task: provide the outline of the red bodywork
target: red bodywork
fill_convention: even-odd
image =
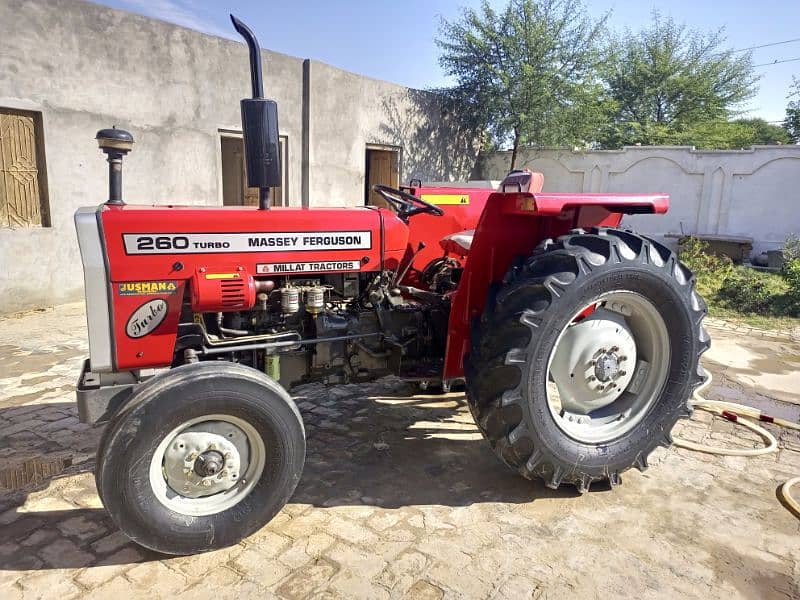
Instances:
[[[529,256],[541,240],[565,234],[572,229],[599,226],[617,227],[625,212],[663,213],[667,211],[669,200],[666,194],[625,195],[547,193],[493,193],[489,197],[476,229],[467,261],[457,290],[453,297],[449,320],[448,341],[443,376],[445,380],[463,376],[463,359],[469,348],[471,321],[480,316],[484,308],[489,287],[493,283],[501,281],[516,256]]]
[[[162,207],[126,205],[102,207],[101,218],[109,265],[113,303],[116,368],[122,370],[171,365],[185,285],[194,278],[207,282],[226,274],[234,274],[240,279],[259,275],[258,265],[301,262],[357,261],[361,272],[380,271],[382,238],[385,269],[396,269],[408,247],[408,228],[391,210],[372,208],[277,208],[263,212],[251,207]],[[171,240],[187,235],[241,234],[246,232],[271,234],[321,232],[333,234],[340,232],[369,232],[369,247],[351,250],[324,250],[282,251],[278,248],[254,248],[239,252],[220,249],[210,252],[190,247],[179,251],[163,249],[161,254],[131,254],[132,248],[125,245],[125,236],[136,245],[138,237],[153,239],[145,245],[155,251],[159,236]],[[130,318],[138,308],[154,298],[162,298],[168,303],[168,314],[156,329],[142,338],[132,338],[126,330]],[[123,283],[145,284],[159,282],[175,282],[176,288],[153,294],[138,293],[135,287],[125,288]],[[280,275],[270,274],[271,279],[281,279]],[[251,307],[230,306],[231,310]],[[342,272],[341,268],[324,272]]]
[[[446,213],[441,217],[429,214],[420,214],[411,218],[409,224],[409,238],[408,257],[418,249],[420,241],[424,243],[426,247],[418,253],[410,270],[404,281],[410,285],[421,286],[419,275],[422,270],[435,259],[439,258],[444,254],[438,242],[446,236],[461,231],[475,229],[488,199],[494,190],[487,188],[412,187],[407,189],[413,194],[436,204]],[[460,202],[453,204],[441,204],[434,199],[438,198],[458,198]]]
[[[624,212],[664,213],[669,205],[666,194],[631,195],[530,193],[500,193],[478,188],[411,188],[414,194],[439,204],[446,214],[440,217],[424,214],[413,216],[407,226],[390,210],[371,207],[339,208],[275,208],[267,212],[248,207],[103,206],[100,214],[109,265],[111,284],[116,371],[171,365],[185,287],[190,286],[195,308],[211,308],[203,303],[203,292],[219,284],[234,287],[240,282],[246,288],[226,306],[231,310],[246,309],[254,293],[251,276],[281,280],[281,274],[264,272],[264,265],[300,263],[330,267],[318,272],[343,272],[336,267],[349,262],[362,273],[403,267],[421,241],[427,246],[419,253],[403,283],[420,286],[419,271],[443,253],[438,241],[446,235],[470,229],[476,230],[458,290],[453,293],[443,378],[451,379],[463,376],[463,359],[469,345],[470,322],[483,311],[489,284],[501,280],[515,256],[530,254],[541,238],[555,237],[577,227],[618,226]],[[323,249],[283,250],[279,247],[248,247],[249,238],[291,236],[324,240],[322,234],[336,238],[348,233],[362,245],[357,249]],[[241,245],[234,248],[215,248],[210,251],[195,239],[214,240],[217,234],[241,238]],[[137,319],[164,319],[142,336],[136,337]],[[157,298],[156,308],[163,307],[167,314],[150,316],[147,304]],[[453,198],[467,196],[469,201],[453,203]]]

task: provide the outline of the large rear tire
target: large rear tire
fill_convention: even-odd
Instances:
[[[527,478],[540,477],[551,489],[568,482],[584,493],[594,481],[607,481],[613,486],[621,481],[620,474],[631,467],[646,469],[648,455],[658,446],[671,444],[670,432],[679,417],[689,415],[688,399],[704,378],[698,359],[711,343],[701,323],[707,307],[694,288],[694,277],[668,248],[650,239],[619,229],[596,228],[542,241],[531,257],[513,266],[501,284],[491,289],[484,313],[473,329],[471,351],[466,361],[467,396],[476,423],[500,459]]]
[[[270,378],[249,367],[222,361],[188,364],[158,375],[141,386],[109,425],[95,476],[101,499],[117,526],[139,545],[168,554],[191,554],[233,545],[270,521],[287,502],[301,478],[305,457],[305,434],[300,414],[286,391]]]

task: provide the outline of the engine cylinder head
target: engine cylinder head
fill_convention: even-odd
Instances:
[[[299,292],[298,288],[290,287],[284,287],[280,289],[281,301],[281,309],[284,314],[293,314],[299,312]]]
[[[316,287],[311,287],[306,290],[306,299],[305,306],[307,311],[313,315],[316,315],[324,309],[324,288],[315,286]]]

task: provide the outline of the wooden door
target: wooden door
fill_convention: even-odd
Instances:
[[[259,206],[259,192],[258,188],[247,187],[246,163],[245,163],[243,139],[239,137],[232,137],[222,136],[221,141],[222,159],[223,205],[232,205]],[[283,202],[283,192],[282,187],[271,188],[270,201],[271,206],[281,206]],[[282,159],[285,155],[285,139],[281,137],[279,149]],[[285,178],[287,172],[286,167],[282,162],[283,173]]]
[[[39,165],[42,152],[37,133],[37,115],[33,113],[4,109],[0,109],[0,227],[23,227],[38,226],[43,224],[42,196],[40,186],[41,175]]]
[[[366,175],[367,185],[366,204],[376,206],[386,207],[387,205],[384,199],[379,195],[372,191],[372,187],[377,184],[384,185],[388,185],[396,188],[399,184],[399,151],[395,150],[389,150],[367,149],[367,156]]]

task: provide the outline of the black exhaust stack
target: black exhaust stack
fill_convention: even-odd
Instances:
[[[274,100],[264,100],[261,56],[259,44],[252,30],[246,25],[234,16],[230,15],[234,27],[247,43],[249,48],[252,89],[252,99],[241,99],[241,109],[248,187],[259,187],[259,208],[263,210],[269,209],[270,201],[270,188],[281,186],[281,166],[280,161],[277,104]]]

